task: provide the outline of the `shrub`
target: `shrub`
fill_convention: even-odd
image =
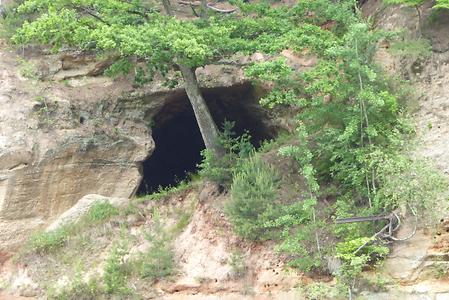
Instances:
[[[405,39],[401,41],[397,41],[393,43],[389,49],[390,52],[395,55],[411,57],[415,59],[422,57],[423,58],[428,58],[432,53],[432,48],[431,43],[429,40],[422,38],[414,40],[410,39]]]
[[[89,222],[103,222],[109,219],[113,216],[118,215],[119,213],[118,209],[113,206],[108,202],[101,202],[99,201],[92,205],[92,207],[91,207],[86,215],[86,220]]]
[[[34,235],[30,238],[29,245],[30,250],[40,254],[44,254],[55,251],[57,249],[65,245],[65,244],[68,239],[70,232],[69,227],[63,226],[53,231],[47,232],[40,232]]]
[[[201,152],[203,159],[199,166],[200,172],[199,172],[202,177],[208,180],[222,185],[227,186],[232,182],[232,176],[233,154],[229,155],[229,154],[224,155],[222,158],[218,158],[212,151],[206,149]]]
[[[153,283],[172,275],[175,273],[175,256],[171,244],[171,238],[169,234],[162,229],[161,225],[157,220],[153,234],[148,234],[147,238],[151,243],[151,247],[146,252],[142,254],[138,262],[140,276],[149,280]]]
[[[341,259],[342,263],[336,275],[340,285],[346,287],[350,295],[357,283],[359,276],[368,264],[383,258],[389,253],[389,249],[383,245],[371,244],[375,239],[364,237],[362,237],[339,243],[336,246],[337,257]]]
[[[3,4],[1,8],[4,10],[0,14],[0,37],[3,38],[8,39],[12,37],[18,28],[20,28],[26,19],[22,16],[16,13],[16,8],[20,1],[11,1],[12,3],[7,4]]]
[[[437,4],[433,7],[436,9],[449,9],[449,0],[437,0],[436,3]]]
[[[248,133],[245,133],[237,138],[235,132],[233,132],[234,122],[225,121],[223,125],[223,131],[220,133],[219,142],[224,150],[224,154],[220,157],[207,149],[202,151],[203,160],[199,165],[199,174],[206,179],[224,186],[229,187],[232,182],[233,174],[237,165],[241,159],[247,158],[250,154],[254,152],[254,148],[250,142],[250,137]]]
[[[185,180],[180,182],[177,185],[173,186],[168,186],[164,187],[160,186],[157,191],[151,194],[140,197],[139,197],[138,201],[140,202],[149,201],[159,201],[167,198],[175,194],[177,194],[187,190],[191,188],[193,183]]]
[[[310,284],[305,287],[305,295],[307,299],[315,300],[324,299],[335,299],[337,295],[335,289],[329,285],[322,282],[317,282]]]
[[[165,241],[161,239],[156,239],[153,243],[147,252],[143,254],[141,259],[140,274],[142,278],[149,279],[152,283],[162,279],[174,274],[174,253],[170,245]]]
[[[37,70],[37,68],[35,64],[29,61],[27,61],[23,59],[22,59],[19,61],[20,65],[20,72],[21,76],[22,76],[29,79],[38,79]]]
[[[244,257],[240,251],[234,251],[231,255],[228,262],[232,269],[232,271],[233,275],[237,278],[243,277],[246,273],[247,272],[247,268]]]
[[[379,210],[390,211],[395,208],[399,207],[403,208],[408,207],[429,225],[435,221],[437,216],[447,208],[446,202],[449,197],[448,182],[444,175],[428,162],[424,160],[414,160],[404,156],[399,155],[385,160],[381,163],[377,172],[381,183],[381,188],[374,199],[373,203]],[[434,210],[434,208],[440,205],[441,210]]]
[[[259,156],[254,156],[244,160],[235,173],[231,189],[231,200],[227,205],[225,210],[237,234],[245,238],[252,240],[259,240],[267,238],[267,230],[265,223],[274,219],[278,216],[279,210],[275,204],[276,194],[279,187],[279,176],[273,167],[263,162]]]
[[[66,286],[61,290],[49,289],[47,293],[47,298],[50,300],[92,300],[97,299],[104,293],[97,279],[91,279],[86,282],[82,280],[81,276],[76,276],[74,280],[70,284]]]
[[[104,271],[104,275],[103,279],[105,284],[105,290],[108,294],[112,294],[125,295],[130,294],[131,290],[128,288],[127,283],[128,271],[124,262],[123,263],[123,258],[127,253],[123,244],[115,244],[112,249],[107,259]]]

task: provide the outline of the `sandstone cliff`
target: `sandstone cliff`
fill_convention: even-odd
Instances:
[[[70,52],[59,56],[37,53],[24,52],[27,61],[21,61],[20,56],[1,44],[0,61],[0,263],[33,229],[45,226],[87,194],[129,198],[134,195],[142,179],[142,162],[151,155],[155,147],[150,123],[162,111],[162,120],[185,108],[178,100],[184,92],[178,87],[169,90],[159,80],[144,88],[133,87],[131,79],[125,78],[113,80],[100,75],[109,62],[99,62],[87,54]],[[274,252],[271,244],[257,245],[247,244],[232,234],[229,224],[222,214],[222,203],[228,197],[213,186],[201,185],[165,199],[161,206],[167,227],[178,223],[176,212],[188,212],[188,219],[175,241],[175,250],[181,273],[172,282],[161,283],[153,290],[146,290],[143,282],[134,282],[148,296],[163,299],[233,299],[252,298],[251,293],[257,294],[260,298],[297,299],[302,296],[294,289],[299,277],[310,282],[303,274],[282,272],[283,262]],[[409,79],[421,95],[414,114],[418,127],[418,154],[433,160],[442,171],[449,173],[449,128],[447,124],[449,101],[449,14],[443,21],[424,28],[423,35],[431,41],[433,53],[426,59],[397,58],[391,55],[386,47],[380,49],[378,59],[385,69]],[[387,261],[383,276],[392,279],[385,292],[365,291],[367,299],[448,299],[449,291],[446,281],[434,277],[439,266],[447,267],[447,242],[449,238],[444,231],[438,237],[422,229],[412,240],[395,245],[391,256]],[[91,275],[100,269],[111,246],[110,238],[120,233],[120,221],[128,226],[133,238],[130,256],[149,249],[143,233],[154,228],[153,203],[138,204],[141,213],[130,212],[131,217],[108,224],[107,233],[92,230],[85,235],[99,239],[98,246],[81,254],[92,269],[85,273]],[[43,282],[60,278],[64,286],[64,273],[73,271],[46,257],[28,257],[29,266],[13,266],[8,262],[5,279],[18,285],[11,289],[13,293],[36,297],[44,292]],[[401,8],[383,8],[380,1],[370,0],[364,4],[365,14],[373,16],[376,26],[390,30],[404,27],[412,38],[416,37],[416,17],[413,10]],[[199,71],[202,85],[217,95],[227,88],[234,88],[247,84],[240,68],[226,66],[210,66]],[[231,263],[233,253],[237,250],[250,269],[244,277],[237,277]],[[423,15],[431,14],[428,6]],[[166,103],[171,103],[171,109],[166,110]],[[406,225],[403,234],[410,230]],[[249,294],[242,297],[242,291]]]

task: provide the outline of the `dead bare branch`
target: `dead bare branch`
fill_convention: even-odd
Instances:
[[[236,8],[232,9],[227,9],[229,10],[216,8],[212,6],[210,5],[212,4],[207,4],[207,7],[212,10],[222,13],[232,13],[236,11]]]
[[[414,229],[413,230],[407,237],[403,238],[396,238],[393,236],[392,236],[387,237],[394,241],[405,241],[411,238],[416,234],[418,222],[418,217],[414,209],[409,205],[410,210],[412,213],[415,219]],[[400,222],[399,216],[398,218],[399,222]]]
[[[214,11],[216,11],[222,13],[232,13],[236,11],[237,10],[236,8],[232,9],[220,9],[213,6],[209,3],[207,3],[206,7]],[[201,6],[201,3],[194,2],[190,1],[178,0],[178,2],[179,4],[188,5],[192,7],[195,6]]]
[[[401,220],[397,213],[393,212],[387,215],[380,215],[364,217],[354,217],[341,219],[337,219],[336,222],[338,224],[343,224],[357,222],[375,221],[382,220],[389,220],[388,224],[384,226],[381,230],[376,233],[368,240],[357,248],[352,254],[357,254],[361,250],[370,243],[379,238],[387,239],[393,241],[403,241],[407,240],[411,238],[415,235],[417,230],[418,218],[414,208],[408,205],[415,219],[414,229],[407,237],[401,238],[397,238],[393,236],[393,233],[397,231],[401,225]],[[388,230],[388,234],[384,232]],[[395,219],[397,223],[395,225]]]

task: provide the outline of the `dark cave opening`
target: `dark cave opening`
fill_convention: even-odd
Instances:
[[[152,154],[142,165],[143,178],[137,192],[138,195],[150,194],[156,191],[161,187],[175,186],[180,181],[186,179],[189,173],[195,173],[198,165],[201,161],[201,152],[205,147],[192,108],[184,91],[178,91],[169,97],[160,111],[156,115],[151,117],[152,129],[152,134],[156,147]],[[276,133],[275,127],[270,124],[268,115],[258,104],[258,95],[251,85],[246,84],[226,88],[204,89],[203,93],[214,120],[220,128],[225,120],[235,122],[234,132],[239,135],[247,131],[251,134],[253,145],[257,147],[261,141],[273,138]]]

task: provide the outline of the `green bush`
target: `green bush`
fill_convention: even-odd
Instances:
[[[26,19],[22,16],[18,15],[16,12],[16,8],[20,1],[14,1],[9,5],[3,5],[3,18],[0,14],[0,38],[4,38],[8,39],[12,37],[18,28],[20,28]]]
[[[224,186],[229,187],[232,182],[233,174],[238,163],[242,159],[247,158],[250,154],[254,152],[254,148],[250,142],[250,137],[248,133],[238,136],[233,132],[234,122],[225,121],[223,125],[223,130],[220,134],[219,142],[224,150],[224,154],[220,157],[219,157],[211,151],[206,149],[202,151],[203,160],[199,165],[199,173],[201,177]]]
[[[191,183],[195,180],[191,178],[190,177],[190,182],[185,180],[184,180],[173,186],[168,186],[164,187],[160,186],[157,191],[151,194],[140,197],[139,197],[138,201],[140,202],[151,201],[158,201],[163,200],[175,194],[177,194],[187,190],[191,188],[193,184]]]
[[[375,239],[373,238],[361,237],[363,238],[358,238],[339,243],[336,246],[336,251],[337,257],[341,259],[342,263],[336,275],[340,285],[348,289],[349,294],[351,294],[357,283],[360,275],[365,267],[371,263],[384,258],[389,252],[389,248],[381,244],[375,244]]]
[[[123,244],[115,244],[112,249],[106,261],[103,278],[105,286],[105,290],[108,294],[123,295],[127,295],[131,293],[130,289],[127,285],[127,280],[129,273],[129,271],[123,261],[123,258],[127,253]]]
[[[144,253],[143,253],[138,261],[138,265],[140,276],[149,280],[153,283],[157,281],[175,274],[175,256],[171,244],[172,236],[163,229],[156,215],[156,223],[153,234],[147,234],[147,238],[151,243],[150,248]]]
[[[65,244],[69,237],[70,233],[69,227],[63,226],[53,231],[45,232],[40,232],[32,236],[29,241],[29,247],[31,251],[41,254],[49,253],[54,251],[65,245]]]
[[[28,61],[24,59],[20,59],[22,60],[19,60],[20,66],[19,70],[21,75],[22,76],[29,79],[38,79],[37,69],[36,65],[32,62]]]
[[[167,241],[160,239],[155,239],[152,244],[148,251],[142,255],[141,259],[140,272],[141,277],[150,280],[151,282],[155,282],[162,279],[170,276],[174,274],[175,270],[174,265],[174,254],[173,250]]]
[[[276,218],[279,214],[279,210],[275,202],[279,185],[279,176],[273,167],[263,162],[259,156],[253,156],[243,161],[235,173],[231,189],[231,198],[225,210],[237,234],[247,239],[254,240],[262,240],[268,237],[268,230],[264,224]]]
[[[335,288],[334,288],[328,284],[321,282],[315,282],[308,285],[304,288],[305,295],[307,299],[315,300],[328,299],[335,299],[337,295]]]
[[[66,286],[61,290],[49,289],[47,293],[47,298],[50,300],[91,300],[98,299],[104,293],[97,279],[91,279],[86,282],[82,280],[81,276],[76,276],[74,280],[70,284]]]
[[[382,184],[372,204],[380,210],[389,211],[398,207],[411,209],[423,220],[429,223],[435,222],[437,215],[445,210],[448,206],[442,207],[449,197],[448,184],[447,178],[429,162],[422,160],[416,160],[400,155],[383,160],[377,172],[379,180]],[[441,210],[434,210],[434,208],[440,205]]]
[[[108,202],[101,202],[99,201],[92,205],[85,217],[88,222],[92,222],[95,223],[99,222],[103,222],[119,214],[119,210],[113,206]]]
[[[433,7],[436,9],[449,9],[449,0],[437,0],[436,3],[437,4]]]
[[[243,255],[240,251],[235,251],[233,252],[232,252],[228,262],[232,269],[232,272],[235,277],[235,278],[239,278],[244,277],[247,271],[247,266],[245,261],[245,257]]]
[[[232,182],[232,171],[233,159],[230,158],[234,155],[230,155],[228,154],[221,158],[219,158],[211,151],[206,149],[201,152],[203,159],[199,166],[200,171],[199,174],[204,178],[210,181],[227,186]]]

